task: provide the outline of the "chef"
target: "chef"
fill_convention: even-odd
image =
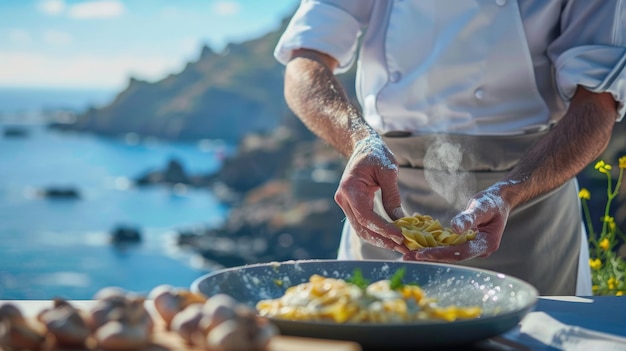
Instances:
[[[397,259],[454,263],[497,271],[524,279],[534,285],[542,295],[591,295],[587,239],[582,223],[576,174],[600,155],[609,142],[613,127],[626,113],[626,2],[617,0],[377,0],[303,0],[275,48],[275,57],[285,65],[285,97],[289,106],[308,128],[348,158],[335,198],[347,217],[340,243],[338,259]],[[478,230],[477,238],[458,246],[437,247],[410,251],[403,243],[403,235],[391,221],[415,213],[430,215],[456,231]],[[356,87],[359,107],[354,106],[335,76],[357,65]]]

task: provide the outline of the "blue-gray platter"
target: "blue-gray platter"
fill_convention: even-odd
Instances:
[[[200,277],[192,283],[191,290],[210,296],[221,293],[228,294],[237,300],[254,308],[259,300],[281,297],[288,287],[307,282],[312,274],[343,279],[349,279],[358,267],[364,278],[372,282],[383,279],[388,279],[400,268],[405,268],[404,283],[418,283],[428,296],[437,299],[440,305],[481,306],[483,313],[480,318],[450,322],[440,321],[423,321],[407,323],[341,323],[310,321],[295,321],[274,318],[270,319],[280,330],[282,335],[286,335],[355,341],[365,348],[410,348],[466,345],[504,333],[515,327],[527,313],[534,308],[538,295],[537,290],[525,281],[496,272],[454,265],[418,262],[386,261],[370,260],[356,261],[318,260],[302,260],[248,265],[220,270]]]

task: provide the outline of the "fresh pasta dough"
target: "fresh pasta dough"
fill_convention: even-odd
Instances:
[[[427,247],[448,246],[461,244],[469,240],[473,240],[477,233],[472,229],[460,234],[454,232],[451,228],[443,227],[439,221],[428,215],[422,215],[414,212],[413,216],[398,219],[393,222],[401,231],[404,237],[404,244],[411,250],[416,250]]]
[[[257,304],[256,309],[262,316],[293,320],[320,321],[330,321],[340,323],[399,323],[422,320],[434,320],[453,321],[459,319],[467,319],[479,317],[482,312],[481,308],[477,306],[462,307],[456,306],[439,306],[435,300],[427,297],[422,289],[416,285],[402,285],[394,287],[390,280],[381,280],[362,287],[344,280],[316,275],[312,275],[308,282],[293,286],[288,288],[283,296],[275,299],[260,300]]]

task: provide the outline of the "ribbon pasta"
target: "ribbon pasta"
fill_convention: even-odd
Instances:
[[[447,246],[458,245],[475,238],[477,232],[471,229],[461,234],[455,233],[451,228],[443,227],[439,221],[432,218],[432,216],[414,213],[413,216],[400,218],[393,222],[402,232],[405,239],[404,244],[411,250],[416,250],[427,247]]]
[[[345,280],[321,276],[313,274],[308,282],[290,287],[285,291],[284,295],[278,298],[259,301],[256,306],[258,313],[263,316],[290,320],[313,321],[330,321],[338,323],[394,323],[424,320],[434,320],[453,321],[463,319],[478,318],[483,310],[478,306],[441,306],[433,299],[427,297],[418,285],[403,285],[398,288],[392,288],[389,280],[381,280],[370,284],[364,289]]]

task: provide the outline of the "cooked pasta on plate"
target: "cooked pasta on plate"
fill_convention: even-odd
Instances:
[[[394,323],[409,322],[421,320],[432,320],[453,321],[459,319],[467,319],[479,317],[481,313],[481,308],[477,306],[440,306],[435,299],[427,297],[419,286],[412,284],[401,284],[401,277],[404,271],[399,271],[390,279],[381,280],[371,283],[364,281],[357,270],[354,281],[348,281],[315,274],[310,277],[309,281],[288,288],[283,296],[275,299],[268,299],[259,301],[256,306],[260,315],[291,320],[322,321],[328,321],[340,323]]]

